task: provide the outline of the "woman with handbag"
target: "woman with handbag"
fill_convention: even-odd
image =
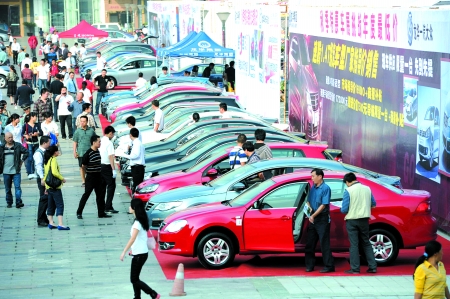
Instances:
[[[48,193],[48,201],[47,216],[49,221],[48,225],[49,229],[70,230],[70,228],[63,225],[63,221],[64,203],[62,194],[61,190],[62,186],[66,181],[59,171],[59,166],[56,158],[59,154],[57,146],[51,146],[45,151],[44,158],[44,180],[46,189]],[[55,212],[55,208],[58,221],[58,226],[55,225],[53,219]]]
[[[135,219],[130,232],[131,236],[120,257],[121,262],[123,260],[127,251],[131,248],[129,255],[131,255],[132,259],[130,275],[130,279],[133,286],[135,299],[141,299],[141,289],[147,294],[150,295],[152,299],[159,299],[160,295],[145,283],[139,279],[141,271],[148,257],[147,232],[150,228],[148,219],[143,202],[139,199],[135,199],[133,198],[130,203],[129,212],[134,215]]]
[[[17,82],[19,78],[19,77],[15,68],[14,65],[10,65],[10,70],[6,78],[8,82],[7,96],[10,97],[10,104],[13,105],[14,105],[14,98],[16,94],[17,90]]]
[[[42,136],[42,132],[39,127],[36,123],[37,119],[37,115],[35,112],[31,112],[31,113],[25,116],[25,123],[22,128],[23,136],[25,142],[28,149],[29,153],[28,159],[26,165],[26,170],[28,174],[28,179],[33,179],[38,177],[35,174],[34,161],[33,156],[35,152],[39,147],[38,136]]]

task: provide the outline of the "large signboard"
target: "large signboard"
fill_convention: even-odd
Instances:
[[[268,5],[255,5],[235,8],[234,16],[230,16],[231,20],[236,26],[235,38],[238,40],[236,49],[236,92],[239,96],[244,106],[251,112],[262,115],[279,118],[280,76],[280,71],[281,21],[278,6]]]
[[[450,28],[450,11],[386,10],[343,8],[305,8],[297,9],[290,7],[289,68],[289,121],[291,130],[305,132],[308,139],[328,141],[331,147],[343,149],[346,162],[386,174],[401,176],[403,187],[428,190],[432,195],[432,205],[434,212],[441,219],[441,226],[448,225],[450,206],[448,199],[450,183],[450,132],[448,118],[450,111],[450,45],[445,37]]]
[[[176,43],[178,38],[177,17],[177,10],[178,2],[147,1],[147,5],[149,25],[149,34],[159,37],[157,46],[160,47],[164,44],[167,47]]]

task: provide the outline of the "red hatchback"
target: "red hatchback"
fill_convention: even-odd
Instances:
[[[230,149],[223,151],[223,150],[212,153],[211,157],[200,162],[184,172],[180,171],[154,177],[147,180],[140,184],[136,190],[134,197],[140,199],[145,202],[149,201],[155,195],[169,190],[192,185],[206,183],[229,171],[230,167],[228,157],[228,153]],[[267,145],[271,148],[274,158],[287,157],[300,157],[326,159],[332,159],[332,157],[326,154],[327,145],[321,144],[280,143],[271,143]]]
[[[312,183],[309,170],[284,175],[277,176],[251,187],[233,200],[191,208],[174,214],[166,218],[159,231],[159,250],[163,253],[193,257],[197,256],[200,262],[205,268],[218,269],[228,266],[232,263],[236,254],[287,253],[304,252],[308,222],[303,210]],[[414,248],[437,238],[437,226],[430,209],[430,195],[427,191],[411,190],[402,190],[367,177],[357,174],[358,181],[370,187],[377,203],[370,220],[370,240],[378,264],[388,264],[394,262],[401,248]],[[330,206],[331,222],[331,247],[334,252],[348,252],[349,245],[344,216],[340,211],[344,191],[346,187],[343,182],[344,172],[325,171],[324,179],[331,189],[331,202]]]

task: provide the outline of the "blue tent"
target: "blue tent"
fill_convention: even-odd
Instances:
[[[191,31],[184,39],[177,43],[168,47],[161,48],[157,48],[157,56],[160,57],[164,57],[167,52],[172,50],[172,49],[180,47],[185,45],[191,41],[193,37],[197,36],[197,32],[193,31]]]
[[[219,45],[215,42],[205,33],[201,31],[197,34],[187,43],[179,45],[181,42],[177,44],[171,49],[166,48],[166,50],[161,52],[161,56],[170,58],[177,57],[204,58],[235,58],[235,52],[233,49],[225,48]]]

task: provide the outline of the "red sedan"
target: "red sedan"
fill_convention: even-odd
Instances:
[[[213,152],[210,158],[206,159],[189,169],[185,172],[181,171],[171,173],[151,178],[140,184],[136,190],[134,197],[146,202],[150,200],[152,196],[169,190],[192,185],[206,183],[229,171],[230,167],[228,157],[229,150],[223,151]],[[326,159],[330,159],[329,155],[325,154],[325,150],[327,149],[327,145],[321,144],[280,143],[271,143],[267,145],[271,148],[274,157],[300,157]]]
[[[163,253],[197,258],[205,268],[218,269],[229,266],[233,261],[236,254],[287,253],[304,252],[307,230],[309,222],[304,215],[303,210],[312,183],[309,170],[274,177],[254,186],[231,201],[200,206],[176,213],[166,218],[159,231],[159,250]],[[415,248],[437,238],[437,224],[431,214],[430,195],[427,191],[411,190],[402,190],[358,174],[358,181],[370,187],[377,203],[370,220],[370,241],[373,247],[375,257],[378,264],[389,264],[395,260],[401,248]],[[348,252],[349,245],[344,216],[340,211],[344,191],[346,187],[343,182],[344,172],[325,171],[324,181],[331,187],[331,202],[330,206],[331,222],[331,247],[334,252]]]

